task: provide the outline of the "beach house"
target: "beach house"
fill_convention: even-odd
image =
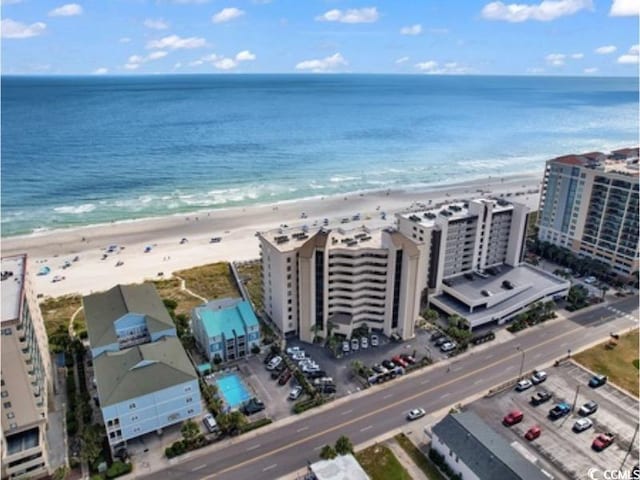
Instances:
[[[177,337],[175,325],[152,284],[119,285],[105,292],[84,296],[83,302],[99,400],[110,446],[114,451],[126,445],[126,441],[150,432],[161,432],[163,428],[197,416],[201,413],[201,400],[197,374],[180,341]]]
[[[52,372],[47,340],[43,320],[27,269],[27,254],[1,258],[1,354],[2,360],[1,393],[2,431],[1,439],[2,459],[1,478],[26,478],[33,479],[48,476],[51,472],[49,457],[50,443],[47,438],[48,430],[48,398],[53,389]]]
[[[259,323],[249,303],[239,298],[226,298],[210,302],[192,310],[192,328],[197,345],[210,362],[224,362],[241,358],[249,354],[252,348],[260,345],[261,340]]]

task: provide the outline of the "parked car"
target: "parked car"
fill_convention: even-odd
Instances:
[[[312,379],[321,378],[326,376],[326,372],[323,370],[318,370],[316,371],[308,372],[304,372],[307,378]]]
[[[587,401],[579,410],[579,415],[584,416],[588,416],[596,412],[598,408],[598,404],[594,401]]]
[[[326,384],[318,387],[317,390],[321,392],[321,393],[330,394],[336,393],[336,386],[332,384]]]
[[[208,414],[203,418],[203,422],[206,427],[210,433],[214,433],[218,431],[218,426],[214,417],[212,414]]]
[[[388,360],[383,360],[382,363],[383,366],[389,370],[391,370],[395,368],[396,366],[392,361]]]
[[[379,340],[377,335],[371,335],[371,346],[374,347],[378,347],[379,345]]]
[[[430,339],[431,341],[435,341],[445,336],[442,332],[438,331],[436,331],[431,335]]]
[[[300,351],[293,354],[291,358],[295,361],[300,361],[305,359],[306,357],[306,355],[304,351]]]
[[[535,370],[531,378],[531,382],[535,385],[542,383],[547,379],[547,373],[544,371],[539,371]]]
[[[316,364],[310,364],[302,367],[303,374],[304,373],[308,373],[318,371],[320,370],[319,366]]]
[[[611,445],[616,437],[612,433],[608,432],[606,433],[602,433],[597,436],[594,440],[592,444],[592,448],[597,451],[601,451],[605,449]]]
[[[282,363],[272,371],[271,372],[271,379],[275,380],[279,379],[279,378],[285,370],[288,370],[284,363]]]
[[[265,404],[261,401],[255,398],[251,398],[240,410],[246,415],[251,415],[259,412],[265,409]]]
[[[395,363],[393,364],[399,365],[403,367],[405,367],[409,364],[404,360],[398,355],[397,355],[391,358],[391,360]]]
[[[348,353],[350,350],[349,342],[347,341],[343,341],[342,345],[342,349],[343,353]]]
[[[289,381],[292,376],[292,372],[291,371],[287,369],[279,378],[277,383],[281,386],[285,385]]]
[[[273,370],[277,367],[282,363],[282,358],[279,356],[275,356],[269,363],[267,366],[268,371],[269,370]]]
[[[266,354],[268,355],[264,358],[263,362],[265,365],[269,364],[271,360],[277,356],[275,353],[270,352],[270,353]]]
[[[563,417],[569,414],[571,410],[571,406],[564,402],[563,402],[554,406],[549,412],[549,418],[553,420]]]
[[[293,347],[289,347],[286,349],[286,353],[289,355],[293,355],[297,353],[302,351],[304,354],[304,351],[298,346],[291,346]]]
[[[368,338],[366,337],[361,337],[360,342],[360,347],[363,349],[368,349]]]
[[[415,408],[417,409],[412,409],[407,415],[407,420],[411,421],[416,420],[422,417],[426,414],[425,410],[422,408]]]
[[[531,396],[531,404],[535,406],[539,405],[548,401],[552,398],[552,394],[549,392],[545,390],[540,390],[535,393],[535,394]]]
[[[359,342],[358,338],[355,338],[351,339],[351,350],[354,351],[358,351],[359,349]]]
[[[406,362],[412,365],[416,363],[416,361],[413,356],[406,354],[401,354],[400,357]]]
[[[588,284],[592,284],[596,282],[597,281],[596,277],[592,276],[589,276],[584,279],[584,282]]]
[[[455,350],[457,347],[457,343],[453,342],[446,342],[446,343],[440,346],[440,348],[441,352],[446,353]]]
[[[303,392],[303,387],[298,385],[293,388],[289,394],[288,398],[291,400],[296,400],[300,397]]]
[[[516,410],[509,412],[503,419],[503,424],[506,426],[511,426],[516,424],[522,421],[524,416],[523,412],[519,411],[520,410]]]
[[[593,422],[588,418],[579,418],[574,424],[572,428],[574,432],[579,433],[588,429],[592,427],[593,426]]]
[[[517,382],[515,389],[519,392],[525,391],[533,386],[533,384],[530,380],[526,379],[524,379]]]
[[[524,436],[527,440],[531,441],[537,438],[541,435],[541,428],[537,425],[530,428],[527,431]]]
[[[374,364],[372,367],[372,369],[375,373],[380,374],[382,374],[388,372],[388,370],[384,367],[378,364]]]
[[[444,335],[440,337],[435,341],[435,346],[439,347],[446,343],[450,343],[450,339]]]
[[[606,384],[607,380],[607,376],[601,374],[597,374],[592,377],[589,382],[589,386],[592,388],[596,388]]]
[[[326,377],[317,378],[313,380],[314,385],[329,384],[330,384],[334,383],[333,379],[334,378],[325,376]]]

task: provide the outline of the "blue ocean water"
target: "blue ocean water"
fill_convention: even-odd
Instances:
[[[166,76],[96,77],[3,77],[1,89],[2,236],[48,229],[105,222],[372,189],[395,188],[451,182],[491,175],[541,170],[545,160],[564,153],[609,149],[638,144],[638,78],[612,78],[351,75],[178,75]]]

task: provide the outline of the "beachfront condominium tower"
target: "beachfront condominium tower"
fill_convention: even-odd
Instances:
[[[391,227],[372,229],[362,227],[350,230],[342,229],[284,230],[280,229],[259,234],[263,273],[264,310],[284,335],[296,334],[304,341],[311,342],[316,335],[326,337],[331,332],[351,336],[353,329],[365,325],[369,328],[390,335],[394,333],[405,339],[414,336],[414,325],[420,314],[420,279],[424,277],[424,245],[409,238]]]
[[[539,239],[569,249],[577,254],[591,257],[609,264],[616,274],[627,277],[638,270],[639,188],[638,148],[628,148],[614,151],[608,155],[598,152],[558,157],[547,162],[539,211]]]
[[[48,395],[52,388],[51,364],[47,346],[47,339],[41,313],[27,271],[27,255],[1,258],[1,339],[1,389],[2,435],[1,439],[2,457],[2,478],[40,478],[50,474],[47,437]]]

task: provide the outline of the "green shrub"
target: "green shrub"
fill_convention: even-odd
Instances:
[[[130,463],[124,463],[119,461],[115,461],[108,469],[106,473],[106,478],[109,479],[115,478],[122,475],[127,474],[131,472],[133,467]]]
[[[245,433],[262,427],[272,423],[272,420],[268,418],[265,418],[243,425],[239,428],[240,432],[241,433]]]
[[[294,413],[298,414],[320,405],[323,403],[322,397],[318,396],[310,399],[300,401],[295,404],[293,408]]]
[[[90,480],[105,480],[105,477],[101,474],[93,474],[92,476],[91,474]]]
[[[258,345],[254,345],[251,349],[251,353],[255,354],[259,354],[261,350],[259,346]]]

